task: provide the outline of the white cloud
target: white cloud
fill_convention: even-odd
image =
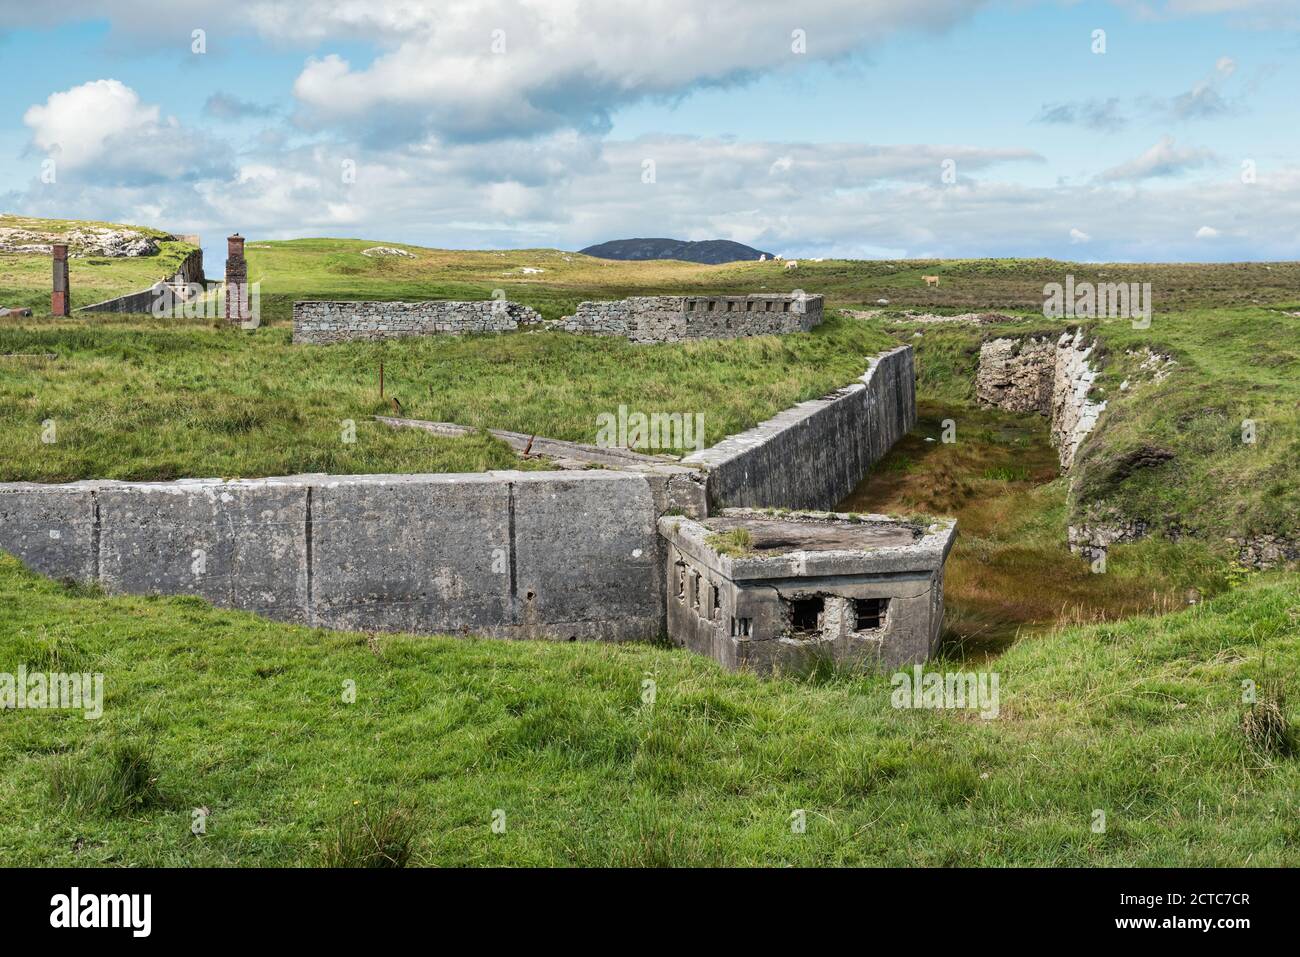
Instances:
[[[1158,190],[1135,190],[1124,184],[1028,187],[998,180],[993,158],[947,145],[880,147],[858,144],[756,143],[692,137],[650,137],[616,142],[555,133],[537,140],[425,144],[420,148],[368,152],[355,143],[274,150],[246,158],[235,176],[143,186],[87,184],[0,195],[0,207],[38,215],[75,216],[151,224],[213,238],[232,232],[269,239],[319,235],[351,236],[381,242],[472,248],[553,246],[574,249],[603,240],[639,235],[734,239],[795,256],[1077,256],[1085,238],[1089,260],[1300,259],[1300,167],[1276,168],[1249,187],[1232,176],[1175,183]],[[945,186],[939,178],[939,159],[957,153],[965,170],[984,162],[981,177]],[[1203,223],[1249,222],[1249,233],[1221,231],[1211,242],[1194,237]],[[641,160],[648,155],[658,158],[657,183],[641,183]],[[339,173],[344,158],[357,158],[356,182],[344,183]],[[788,174],[773,179],[768,170],[783,155],[793,158]],[[1089,236],[1077,223],[1112,223],[1103,236]]]
[[[1217,237],[1219,234],[1218,230],[1209,226],[1202,226],[1195,232],[1195,239],[1211,239]]]
[[[1114,182],[1126,181],[1135,182],[1150,178],[1171,177],[1207,165],[1217,158],[1212,151],[1205,149],[1176,147],[1173,136],[1164,135],[1158,142],[1134,159],[1103,171],[1097,178],[1103,181]]]
[[[645,97],[678,95],[699,85],[742,82],[761,73],[797,69],[811,60],[830,60],[849,55],[904,29],[946,27],[979,8],[984,0],[912,0],[906,5],[882,0],[860,0],[852,5],[832,0],[807,0],[797,8],[738,0],[655,0],[615,6],[566,0],[451,0],[436,4],[377,5],[384,14],[382,52],[363,66],[333,54],[309,60],[293,85],[301,109],[299,121],[312,127],[346,123],[381,141],[410,141],[435,130],[444,137],[483,138],[571,127],[587,130],[607,130],[612,109]],[[318,2],[294,17],[294,23],[336,20],[346,7]],[[791,34],[796,27],[807,32],[808,53],[792,53]],[[409,11],[402,30],[389,30],[398,9]]]
[[[183,128],[174,118],[163,117],[159,107],[143,104],[134,90],[115,79],[99,79],[50,95],[44,104],[33,105],[23,114],[23,121],[31,130],[33,147],[54,158],[60,176],[72,171],[82,178],[102,181],[152,182],[167,179],[182,179],[210,175],[223,168],[223,151],[203,134]]]
[[[160,123],[159,107],[142,105],[136,92],[113,78],[85,83],[66,91],[51,94],[44,105],[33,105],[24,113],[23,122],[32,129],[33,143],[40,149],[57,157],[63,167],[70,169],[84,166],[100,158],[106,141],[111,137],[157,129]]]

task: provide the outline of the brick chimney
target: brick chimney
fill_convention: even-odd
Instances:
[[[52,244],[53,266],[53,282],[51,302],[51,314],[56,317],[70,317],[70,295],[68,265],[68,244]]]
[[[237,234],[228,237],[228,248],[225,272],[225,320],[232,323],[245,321],[250,319],[246,261],[244,255],[244,238]]]

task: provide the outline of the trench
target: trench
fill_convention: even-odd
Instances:
[[[1051,445],[1049,424],[1043,416],[927,401],[918,404],[917,423],[838,506],[838,511],[950,516],[958,519],[958,536],[946,565],[943,654],[971,661],[996,655],[1016,640],[1066,624],[1113,620],[1137,614],[1168,611],[1185,604],[1186,590],[1173,580],[1153,581],[1148,574],[1095,574],[1088,562],[1070,553],[1066,541],[1066,479],[1061,476],[1058,451]],[[955,423],[955,442],[942,442],[945,419]]]

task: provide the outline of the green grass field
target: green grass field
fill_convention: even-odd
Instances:
[[[999,657],[999,717],[986,721],[970,711],[897,710],[887,676],[763,680],[725,673],[703,657],[657,648],[341,634],[280,625],[184,599],[104,598],[76,594],[0,558],[0,660],[37,669],[105,673],[105,716],[92,722],[73,712],[0,712],[0,847],[7,865],[302,865],[392,860],[435,865],[841,865],[1295,865],[1300,862],[1299,761],[1273,749],[1253,747],[1242,732],[1242,681],[1255,680],[1263,709],[1272,687],[1294,685],[1300,660],[1300,587],[1295,576],[1262,576],[1208,604],[1174,615],[1064,630],[1018,643]],[[209,811],[204,836],[191,834],[193,810]],[[793,832],[791,814],[803,810],[807,830]],[[642,703],[646,679],[656,683],[654,704]],[[495,811],[504,812],[505,833],[491,830]],[[1097,810],[1105,813],[1105,833],[1092,831]],[[355,702],[343,701],[347,681],[355,682]]]
[[[812,334],[671,346],[636,346],[619,339],[542,332],[322,346],[292,346],[285,325],[249,332],[134,316],[64,326],[48,323],[0,325],[0,353],[53,354],[56,358],[8,359],[0,383],[0,480],[62,481],[93,477],[149,480],[193,476],[250,477],[318,471],[338,473],[471,471],[512,467],[516,459],[504,445],[483,437],[445,438],[374,424],[370,416],[395,410],[378,396],[379,364],[384,363],[386,397],[397,397],[408,416],[594,443],[598,416],[626,404],[630,410],[703,413],[706,444],[755,424],[797,401],[815,397],[862,375],[869,357],[893,341],[887,334],[851,319],[830,320]],[[356,424],[356,443],[343,442],[344,422]],[[46,421],[54,422],[56,442],[43,442]]]
[[[1296,865],[1300,860],[1294,690],[1300,671],[1300,576],[1293,569],[1251,574],[1235,566],[1227,536],[1299,537],[1300,265],[1079,265],[1038,260],[802,263],[794,274],[775,264],[612,263],[552,250],[468,252],[410,249],[413,259],[362,257],[372,241],[249,243],[250,278],[263,282],[264,326],[251,331],[152,317],[0,318],[0,480],[265,475],[298,472],[450,471],[521,467],[509,448],[483,435],[452,440],[377,426],[379,362],[406,415],[592,442],[601,411],[704,411],[707,443],[860,376],[867,356],[900,341],[916,347],[920,420],[845,504],[857,510],[957,515],[961,531],[947,568],[946,647],[932,669],[996,671],[1001,714],[891,708],[889,677],[827,674],[758,680],[668,648],[343,634],[280,625],[187,599],[108,598],[41,579],[0,555],[0,669],[103,672],[108,693],[101,721],[59,711],[0,711],[0,862],[15,864],[677,864]],[[826,294],[830,318],[810,335],[654,347],[546,332],[316,347],[289,344],[290,303],[301,298],[485,298],[497,289],[555,319],[584,299],[667,292],[791,291]],[[1063,331],[1041,317],[1042,286],[1071,272],[1080,280],[1153,282],[1152,328],[1093,321],[1107,411],[1069,476],[1059,476],[1043,419],[976,409],[972,385],[982,338]],[[1150,522],[1151,538],[1112,549],[1103,576],[1066,550],[1065,524],[1102,507]],[[48,308],[48,259],[0,255],[0,303]],[[74,302],[83,303],[77,269],[96,270],[95,298],[132,290],[157,279],[149,259],[73,267]],[[1014,318],[986,325],[925,324],[906,313],[995,310]],[[1157,384],[1140,366],[1149,349],[1175,360],[1170,376]],[[933,442],[947,418],[956,421],[957,443]],[[191,834],[194,809],[207,809],[207,834]],[[1256,422],[1257,442],[1241,442],[1242,420]],[[1259,688],[1256,705],[1242,702],[1245,680]],[[341,441],[344,421],[356,421],[357,442]],[[58,440],[40,441],[48,419]]]

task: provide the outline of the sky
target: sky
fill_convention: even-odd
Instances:
[[[261,239],[332,236],[450,248],[579,248],[606,240],[638,236],[735,240],[788,256],[872,258],[1042,256],[1081,261],[1300,260],[1300,0],[857,0],[853,2],[733,0],[149,0],[0,0],[0,212],[142,224],[200,236],[218,262],[228,232]]]

